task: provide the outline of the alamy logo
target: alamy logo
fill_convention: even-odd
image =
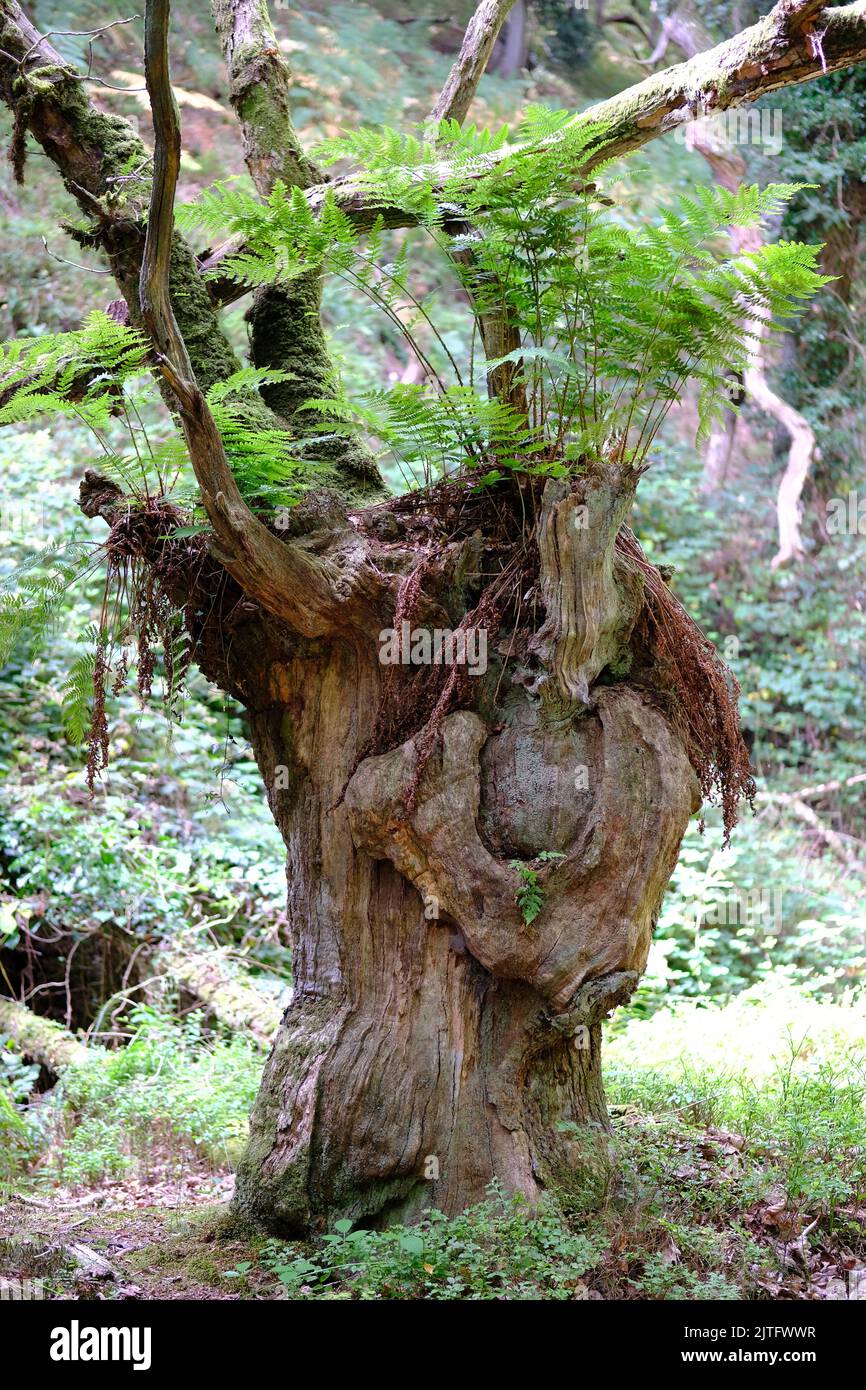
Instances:
[[[379,660],[382,665],[465,665],[470,675],[483,675],[487,669],[487,633],[485,628],[443,629],[412,628],[408,621],[404,621],[399,631],[394,628],[383,629],[379,634]]]
[[[31,502],[19,502],[12,506],[0,506],[0,544],[4,544],[32,540],[43,536],[46,531],[46,520],[44,507],[40,504]]]
[[[778,929],[783,923],[783,893],[779,890],[758,888],[733,892],[710,903],[698,902],[695,906],[695,914],[698,924],[726,926],[768,926],[772,923]]]
[[[44,1280],[40,1278],[33,1278],[17,1279],[16,1278],[0,1278],[0,1301],[23,1301],[40,1300],[44,1298]]]
[[[677,126],[674,131],[674,138],[684,144],[691,138],[702,135],[723,148],[730,148],[749,144],[762,146],[772,155],[780,155],[783,141],[782,130],[782,112],[777,109],[735,108],[724,112],[702,117],[695,121]]]
[[[134,1370],[148,1370],[151,1365],[151,1329],[136,1327],[81,1327],[77,1319],[72,1321],[69,1327],[55,1327],[51,1333],[50,1357],[54,1361],[62,1362],[81,1361],[120,1361],[131,1362]]]
[[[830,498],[827,505],[827,529],[829,534],[866,535],[866,497],[861,497],[854,491],[849,491],[844,498]]]

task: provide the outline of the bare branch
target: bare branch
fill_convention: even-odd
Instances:
[[[631,26],[637,29],[646,42],[650,43],[650,36],[642,21],[636,14],[627,12],[622,12],[611,15],[605,15],[602,22],[611,25],[624,25]]]
[[[807,787],[798,789],[795,793],[763,792],[757,794],[756,801],[782,801],[794,799],[804,801],[817,797],[823,797],[831,793],[843,790],[866,782],[866,772],[861,772],[844,779],[837,779]]]
[[[515,0],[480,0],[466,31],[459,55],[431,114],[430,122],[432,126],[446,119],[464,120],[485,70],[492,50]],[[479,326],[485,354],[490,360],[510,355],[521,346],[520,334],[503,304],[497,309],[479,314]],[[525,389],[519,380],[520,368],[518,363],[511,361],[495,369],[488,377],[489,395],[510,403],[525,415],[526,409]],[[470,251],[464,250],[454,255],[454,260],[468,266],[473,260]]]
[[[863,852],[866,848],[864,842],[852,836],[834,830],[824,822],[811,806],[798,794],[772,793],[759,793],[755,800],[772,805],[777,804],[786,806],[794,817],[810,827],[848,869],[857,872],[862,872],[864,865]]]
[[[772,389],[767,381],[765,360],[769,313],[765,308],[759,327],[750,342],[749,358],[744,377],[744,389],[758,407],[781,425],[789,435],[789,458],[777,495],[779,549],[772,562],[773,569],[804,556],[800,526],[800,499],[816,448],[815,434],[806,418]],[[705,158],[717,182],[733,193],[740,188],[746,172],[745,161],[739,151],[730,149],[697,123],[687,132],[689,144]],[[698,53],[708,34],[699,17],[685,6],[666,18],[665,25],[670,38],[691,58]],[[723,466],[733,444],[736,428],[736,415],[712,435],[707,455],[708,471],[720,461]],[[758,251],[764,243],[760,227],[732,228],[731,237],[735,251]],[[803,23],[820,6],[809,0],[786,0],[787,12]]]
[[[465,119],[500,31],[516,0],[480,0],[466,31],[460,52],[431,114],[431,122],[453,119],[461,123]]]
[[[816,449],[815,434],[807,419],[770,387],[766,377],[765,354],[768,313],[765,309],[750,347],[749,360],[744,379],[746,393],[758,407],[783,427],[790,437],[788,461],[777,493],[777,516],[779,548],[771,563],[774,569],[793,561],[800,561],[804,555],[800,524],[800,509],[802,493]]]

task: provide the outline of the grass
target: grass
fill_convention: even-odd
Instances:
[[[166,1155],[173,1153],[179,1164],[191,1156],[216,1170],[231,1168],[242,1150],[248,1130],[248,1118],[259,1083],[263,1058],[255,1043],[241,1036],[207,1038],[194,1014],[181,1023],[142,1005],[129,1015],[130,1038],[125,1047],[114,1051],[96,1051],[82,1064],[66,1071],[50,1096],[16,1111],[22,1131],[21,1151],[37,1163],[30,1170],[42,1183],[54,1181],[73,1186],[91,1185],[133,1174],[147,1176],[155,1162],[163,1169]],[[4,1111],[0,1111],[0,1131],[4,1131]]]
[[[210,1295],[301,1300],[555,1300],[600,1299],[691,1300],[845,1297],[847,1271],[866,1265],[866,1025],[862,1003],[830,1004],[785,985],[743,993],[725,1005],[676,1004],[646,1019],[627,1017],[609,1031],[606,1069],[617,1163],[585,1186],[567,1182],[536,1211],[494,1187],[485,1202],[451,1220],[435,1212],[414,1227],[356,1231],[346,1220],[312,1243],[219,1234],[220,1219],[156,1213],[123,1272],[135,1284],[148,1275],[147,1296],[183,1296],[183,1288],[211,1289]],[[214,1165],[226,1165],[226,1137],[242,1138],[262,1059],[239,1039],[207,1039],[195,1022],[182,1025],[142,1010],[130,1047],[79,1070],[64,1081],[55,1158],[37,1157],[36,1171],[67,1185],[109,1184],[117,1173],[146,1173],[152,1151],[210,1154]],[[111,1216],[134,1229],[139,1212]]]
[[[611,1100],[646,1117],[664,1116],[670,1131],[673,1123],[705,1132],[725,1133],[736,1160],[732,1167],[740,1199],[746,1206],[768,1194],[784,1199],[791,1214],[818,1220],[824,1231],[847,1233],[862,1217],[866,1194],[866,1015],[862,1003],[847,1007],[813,1000],[792,987],[747,990],[725,1006],[696,1006],[684,1002],[647,1020],[628,1023],[608,1050],[607,1076]]]

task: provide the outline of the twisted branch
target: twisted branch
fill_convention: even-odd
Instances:
[[[179,115],[170,84],[168,49],[170,0],[148,0],[145,21],[145,74],[152,107],[155,134],[154,177],[139,293],[144,321],[159,356],[159,364],[177,402],[180,419],[206,512],[218,539],[213,553],[249,595],[304,636],[314,637],[341,630],[350,631],[371,621],[378,592],[376,577],[359,545],[344,550],[336,560],[314,556],[297,544],[284,544],[253,515],[240,494],[210,408],[194,377],[187,350],[174,315],[169,290],[169,274],[174,222],[174,198],[180,162]]]

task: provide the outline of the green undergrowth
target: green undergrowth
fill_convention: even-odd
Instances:
[[[315,1243],[304,1244],[270,1240],[224,1271],[225,1281],[242,1296],[279,1296],[292,1300],[537,1300],[650,1299],[731,1300],[754,1296],[760,1277],[772,1273],[768,1253],[737,1224],[719,1230],[694,1211],[664,1212],[660,1193],[632,1207],[610,1197],[599,1211],[587,1192],[586,1208],[572,1192],[560,1200],[550,1195],[538,1209],[531,1209],[521,1197],[510,1197],[494,1186],[485,1201],[450,1220],[435,1210],[414,1227],[393,1226],[381,1231],[356,1230],[344,1220]],[[646,1154],[635,1130],[620,1129],[620,1158],[637,1161]]]
[[[845,1271],[866,1264],[866,1021],[860,1001],[831,1005],[781,981],[771,988],[747,992],[723,1006],[680,1000],[645,1019],[634,1015],[609,1032],[606,1066],[616,1164],[589,1179],[563,1172],[538,1211],[494,1187],[485,1201],[452,1220],[431,1212],[417,1225],[366,1231],[342,1220],[315,1241],[289,1242],[241,1231],[217,1215],[154,1213],[147,1237],[130,1253],[126,1275],[154,1297],[165,1287],[213,1290],[209,1296],[302,1300],[736,1300],[781,1297],[845,1297]],[[181,1164],[194,1155],[215,1171],[226,1171],[243,1137],[263,1058],[244,1039],[208,1036],[195,1020],[180,1024],[141,1009],[133,1017],[133,1039],[124,1051],[98,1053],[66,1076],[53,1100],[26,1099],[34,1070],[6,1058],[4,1091],[19,1128],[0,1111],[5,1153],[36,1181],[41,1201],[56,1183],[83,1188],[133,1176],[159,1184],[169,1159]]]
[[[145,1007],[137,1007],[129,1017],[130,1040],[118,1050],[94,1049],[86,1061],[67,1070],[48,1098],[34,1097],[29,1105],[14,1107],[16,1129],[9,1123],[9,1134],[17,1141],[18,1167],[42,1186],[55,1182],[79,1187],[131,1175],[144,1180],[193,1160],[220,1172],[233,1167],[246,1139],[249,1115],[259,1083],[263,1058],[260,1049],[246,1036],[207,1037],[197,1015],[180,1022]],[[12,1099],[9,1085],[0,1090],[0,1105]],[[4,1110],[0,1111],[0,1129],[5,1141]]]
[[[227,1270],[224,1277],[243,1296],[267,1294],[295,1299],[564,1299],[735,1300],[790,1296],[845,1296],[839,1292],[828,1294],[827,1266],[860,1267],[866,1259],[866,1017],[861,1004],[831,1005],[781,982],[762,995],[757,989],[717,1008],[682,1001],[647,1020],[633,1016],[608,1042],[607,1084],[614,1125],[615,1167],[589,1182],[566,1176],[538,1213],[494,1188],[487,1201],[451,1221],[434,1212],[417,1226],[357,1231],[345,1220],[314,1245],[269,1241]]]
[[[696,1133],[727,1134],[729,1176],[716,1189],[699,1180],[693,1199],[705,1210],[722,1216],[734,1200],[745,1209],[770,1197],[807,1223],[815,1220],[821,1236],[838,1235],[863,1249],[866,1188],[866,1016],[862,999],[843,1007],[819,1001],[784,984],[774,989],[746,991],[724,1007],[680,1003],[645,1020],[631,1019],[608,1048],[607,1085],[612,1100],[669,1132],[672,1119]]]

